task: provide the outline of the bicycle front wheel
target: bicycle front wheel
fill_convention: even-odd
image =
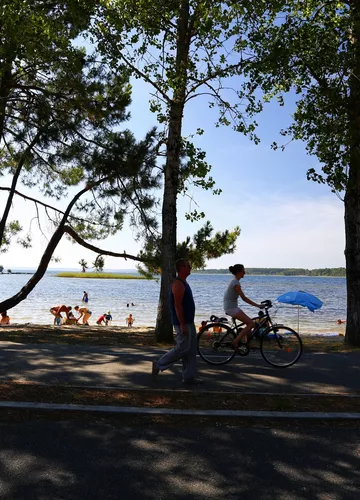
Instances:
[[[234,357],[236,353],[232,346],[232,343],[235,338],[235,333],[229,326],[221,323],[210,323],[200,330],[197,337],[197,346],[199,354],[203,360],[210,364],[217,365],[221,365],[227,363]]]
[[[263,357],[269,364],[275,367],[284,368],[291,366],[298,361],[302,353],[302,342],[300,337],[297,332],[286,326],[275,326],[261,336],[260,350]]]

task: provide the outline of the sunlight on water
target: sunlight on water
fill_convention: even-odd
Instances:
[[[93,313],[89,324],[94,324],[99,316],[108,310],[112,313],[114,326],[125,325],[125,319],[130,311],[135,319],[134,326],[138,325],[155,326],[159,283],[145,280],[117,280],[58,278],[53,274],[47,274],[28,297],[9,312],[12,323],[25,323],[52,324],[52,318],[48,310],[53,306],[63,304],[74,306],[80,305],[84,289],[89,293],[89,307]],[[298,310],[296,306],[288,306],[276,303],[276,298],[287,291],[303,290],[312,293],[324,302],[323,308],[312,313],[306,308],[300,307],[300,333],[344,333],[344,325],[337,325],[337,319],[346,319],[346,283],[344,278],[261,276],[246,276],[242,281],[242,288],[247,296],[256,301],[270,299],[277,306],[270,310],[278,323],[285,323],[297,330]],[[207,275],[193,274],[188,279],[193,291],[196,305],[196,324],[200,324],[201,320],[208,319],[212,314],[223,315],[222,296],[232,275]],[[0,299],[3,300],[17,293],[32,275],[0,275]],[[258,310],[243,303],[242,309],[251,317],[256,316]],[[127,308],[127,303],[136,305]]]

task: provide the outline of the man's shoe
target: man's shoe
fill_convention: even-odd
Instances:
[[[152,364],[152,376],[153,380],[156,380],[160,370],[159,369],[156,363],[156,361],[153,361]]]
[[[204,381],[203,379],[196,377],[192,378],[186,380],[183,380],[184,385],[185,384],[192,385],[199,385],[203,383]]]

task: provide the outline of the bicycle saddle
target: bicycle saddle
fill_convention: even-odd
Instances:
[[[222,322],[222,323],[230,321],[226,318],[222,317],[217,317],[216,315],[212,315],[211,317],[210,315],[210,321],[213,322]]]

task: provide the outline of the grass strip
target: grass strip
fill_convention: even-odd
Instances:
[[[125,274],[108,273],[86,272],[87,273],[79,272],[61,272],[57,274],[56,273],[56,277],[69,278],[78,278],[82,279],[85,278],[90,279],[94,278],[103,279],[133,279],[138,280],[149,279],[139,275]]]
[[[95,405],[124,406],[151,408],[197,409],[202,410],[237,410],[258,411],[337,412],[360,412],[360,397],[325,395],[317,396],[295,395],[259,395],[253,394],[219,393],[188,391],[160,390],[162,391],[148,390],[85,388],[76,388],[65,386],[55,386],[39,385],[28,383],[6,382],[0,383],[1,401],[7,401]]]

